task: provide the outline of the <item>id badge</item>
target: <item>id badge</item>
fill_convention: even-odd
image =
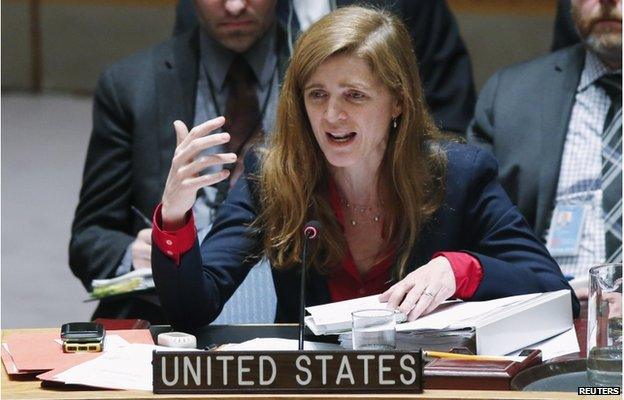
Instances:
[[[555,208],[549,232],[547,243],[547,247],[552,256],[574,256],[578,255],[580,244],[586,209],[583,205],[560,205]]]

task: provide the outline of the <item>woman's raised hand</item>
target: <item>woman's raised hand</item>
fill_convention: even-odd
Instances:
[[[227,133],[209,134],[224,125],[225,117],[217,117],[195,127],[189,132],[185,124],[181,121],[175,121],[174,126],[176,133],[177,143],[162,199],[162,209],[163,229],[168,230],[175,230],[181,228],[185,223],[185,215],[192,207],[196,199],[197,192],[200,188],[214,184],[227,178],[230,172],[226,169],[218,172],[201,175],[198,174],[208,167],[216,165],[237,162],[237,156],[233,153],[223,153],[197,157],[203,150],[229,142],[231,136]]]
[[[455,277],[449,261],[445,257],[439,256],[409,274],[403,279],[381,294],[379,298],[380,302],[387,302],[387,308],[392,309],[397,309],[406,315],[408,320],[412,321],[419,317],[432,311],[439,305],[454,294],[456,290],[456,286]]]

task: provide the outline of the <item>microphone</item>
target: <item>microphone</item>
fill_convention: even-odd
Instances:
[[[305,313],[305,294],[307,263],[307,251],[308,243],[314,241],[318,238],[321,226],[319,222],[315,220],[311,220],[306,223],[303,230],[305,240],[304,241],[302,253],[302,262],[300,286],[299,333],[299,350],[302,351],[304,346]]]
[[[304,235],[307,239],[312,240],[316,240],[319,234],[319,233],[321,226],[319,222],[315,220],[310,220],[312,221],[308,221],[304,227]]]

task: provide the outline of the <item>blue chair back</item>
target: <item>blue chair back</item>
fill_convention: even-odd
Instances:
[[[221,313],[212,323],[213,325],[236,324],[256,324],[273,323],[275,319],[276,307],[276,295],[272,275],[270,269],[270,265],[267,259],[263,258],[261,262],[254,266],[249,273],[246,278],[225,305]]]

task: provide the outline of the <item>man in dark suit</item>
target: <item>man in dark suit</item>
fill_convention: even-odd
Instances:
[[[89,291],[93,279],[111,278],[138,268],[150,268],[151,246],[151,230],[144,220],[132,211],[132,205],[149,217],[160,200],[176,144],[173,121],[180,119],[190,128],[219,115],[231,117],[224,129],[233,137],[223,150],[242,154],[249,144],[271,128],[274,117],[279,81],[288,57],[285,35],[276,23],[275,0],[256,0],[252,2],[220,2],[197,0],[201,26],[114,64],[101,75],[95,93],[92,132],[87,155],[80,198],[73,223],[69,252],[72,271]],[[117,300],[101,301],[93,317],[144,318],[154,323],[165,322],[165,317],[155,295],[141,295]],[[201,192],[193,209],[203,217],[198,218],[198,232],[203,235],[208,230],[213,212],[227,191],[228,184]],[[240,170],[239,164],[231,170],[233,179]]]
[[[589,266],[607,261],[621,261],[621,61],[622,54],[621,27],[621,0],[572,0],[572,17],[583,42],[529,62],[506,68],[496,73],[486,84],[478,100],[474,119],[468,131],[468,139],[491,150],[500,162],[499,177],[506,190],[540,238],[544,239],[566,275],[573,277],[586,277]]]
[[[573,20],[572,21],[571,6],[571,0],[559,0],[556,13],[555,20],[551,50],[554,51],[579,43],[580,39]]]
[[[310,24],[333,9],[354,4],[368,5],[388,9],[401,17],[408,27],[419,64],[419,70],[425,92],[425,97],[435,120],[443,130],[463,136],[471,118],[475,102],[475,91],[470,60],[460,35],[457,23],[444,0],[366,0],[319,0],[309,1],[277,0],[278,18],[286,25],[289,19],[293,39]],[[173,35],[181,33],[197,25],[197,20],[192,0],[179,0],[176,10],[176,22]]]

